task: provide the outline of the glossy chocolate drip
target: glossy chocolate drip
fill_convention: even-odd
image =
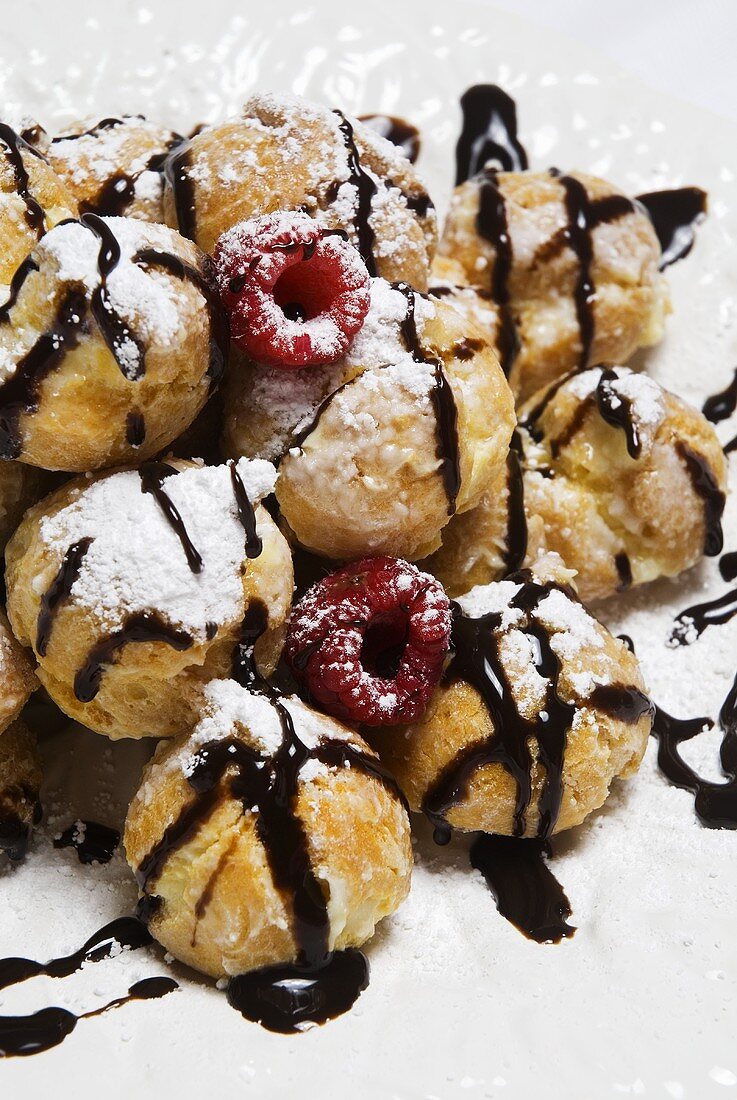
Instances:
[[[139,471],[142,492],[153,496],[160,508],[168,524],[179,540],[191,571],[196,574],[201,573],[203,566],[203,559],[191,540],[180,512],[167,493],[164,487],[166,480],[179,472],[175,467],[163,462],[152,462],[143,464]]]
[[[661,247],[660,271],[689,254],[693,246],[695,237],[695,227],[702,219],[706,212],[707,194],[695,186],[645,193],[637,196],[637,200],[646,210],[651,220]]]
[[[507,219],[505,198],[498,184],[498,178],[495,170],[487,169],[478,177],[479,191],[479,205],[476,220],[478,234],[493,245],[495,254],[491,284],[491,295],[499,310],[500,330],[497,339],[500,361],[504,374],[508,377],[519,350],[519,342],[515,320],[511,308],[508,284],[513,262],[513,248]]]
[[[84,292],[74,289],[68,291],[60,301],[54,318],[50,326],[18,362],[15,369],[0,386],[0,460],[18,459],[21,449],[19,422],[21,415],[37,411],[39,391],[42,382],[62,361],[68,351],[77,346],[80,336],[85,330],[87,319],[88,305]]]
[[[541,398],[529,411],[523,419],[519,422],[519,426],[526,430],[535,442],[540,442],[544,434],[538,427],[539,421],[548,407],[559,391],[577,372],[575,370],[567,373],[548,386]]]
[[[518,839],[481,833],[473,843],[470,852],[471,865],[481,872],[496,901],[498,911],[527,937],[539,943],[557,943],[574,935],[576,929],[566,922],[572,911],[564,890],[550,870],[547,861],[551,855],[549,843],[539,839]]]
[[[725,495],[720,488],[713,471],[705,457],[692,450],[687,444],[680,440],[676,442],[676,451],[685,464],[695,492],[704,502],[705,535],[704,552],[705,556],[718,556],[723,548],[723,536],[721,520],[725,504]]]
[[[218,383],[223,375],[230,345],[229,323],[215,286],[214,279],[209,266],[202,272],[172,253],[152,248],[146,248],[137,252],[133,258],[133,262],[143,266],[160,267],[183,281],[188,281],[195,285],[205,300],[210,320],[210,356],[208,375],[214,385]]]
[[[494,162],[503,171],[521,171],[528,168],[527,154],[517,137],[516,102],[498,86],[486,84],[472,86],[463,95],[460,102],[463,115],[463,126],[456,148],[456,187],[486,167],[489,162]]]
[[[693,605],[689,607],[677,615],[668,640],[669,644],[682,646],[691,644],[710,626],[721,625],[731,620],[737,613],[737,589],[733,589],[716,599]]]
[[[262,541],[257,532],[257,524],[256,515],[235,462],[231,459],[229,463],[231,481],[236,502],[239,519],[246,535],[245,552],[248,559],[254,559],[262,553],[263,546]]]
[[[724,554],[720,560],[719,565],[720,574],[725,581],[730,582],[737,579],[737,551],[735,551]]]
[[[110,226],[96,214],[88,213],[81,217],[81,223],[98,237],[100,244],[98,256],[99,284],[92,293],[90,307],[104,340],[124,377],[131,382],[138,381],[145,373],[145,356],[143,347],[126,322],[115,310],[107,286],[107,277],[117,268],[121,255],[119,243]]]
[[[622,550],[614,556],[614,563],[618,578],[617,591],[624,591],[631,587],[633,582],[633,577],[630,559],[626,551]]]
[[[76,133],[60,134],[51,139],[51,144],[63,143],[75,141],[85,137],[93,136],[94,137],[107,130],[112,129],[125,124],[126,119],[116,116],[106,116],[87,129]],[[143,120],[143,115],[126,116],[129,118],[135,118]]]
[[[94,821],[78,820],[62,832],[60,836],[54,839],[54,847],[58,849],[72,847],[76,850],[79,861],[83,864],[109,863],[120,841],[120,834],[117,830]]]
[[[723,390],[711,396],[705,400],[702,409],[704,415],[711,423],[717,423],[727,419],[734,414],[737,409],[737,370],[735,370],[732,382]]]
[[[164,174],[167,185],[171,189],[179,231],[182,236],[194,241],[196,237],[196,209],[194,184],[189,172],[191,142],[185,141],[174,148],[167,158],[164,165]]]
[[[0,323],[7,323],[10,317],[10,313],[15,305],[23,285],[30,274],[39,270],[38,264],[34,258],[29,255],[19,266],[14,273],[11,280],[8,297],[4,304],[0,307]]]
[[[134,411],[127,414],[125,435],[127,443],[134,448],[139,448],[145,442],[146,436],[146,428],[144,414]]]
[[[94,213],[103,217],[122,216],[135,197],[135,184],[136,178],[123,172],[116,172],[108,178],[92,201],[81,201],[80,206],[81,213]]]
[[[471,782],[481,767],[498,763],[516,780],[517,794],[513,817],[513,836],[521,837],[526,829],[526,818],[532,794],[532,757],[529,740],[536,738],[539,757],[545,767],[545,779],[539,802],[538,837],[544,838],[550,835],[557,819],[562,793],[562,773],[567,736],[575,714],[575,706],[562,700],[558,693],[560,661],[552,649],[547,629],[533,619],[524,627],[518,627],[532,643],[535,669],[548,681],[545,707],[533,718],[525,718],[520,712],[500,654],[501,614],[490,613],[478,618],[470,618],[454,602],[451,644],[452,657],[446,674],[446,682],[456,680],[467,682],[479,692],[495,728],[493,734],[484,740],[464,747],[442,770],[424,796],[422,808],[435,827],[436,843],[447,843],[451,835],[446,814],[467,796]],[[508,578],[522,585],[511,604],[531,615],[545,596],[555,589],[568,590],[551,582],[539,585],[526,570]]]
[[[155,172],[162,174],[167,157],[172,149],[179,146],[184,139],[177,135],[173,135],[166,152],[153,154],[143,168],[132,175],[121,171],[114,172],[103,184],[92,200],[83,201],[79,203],[81,213],[92,212],[104,217],[123,216],[136,197],[136,182],[146,172]]]
[[[452,388],[447,378],[442,361],[437,357],[428,353],[423,347],[417,331],[415,308],[416,292],[407,283],[397,283],[394,287],[405,296],[407,303],[406,313],[400,327],[403,340],[408,351],[416,362],[434,366],[434,385],[431,395],[436,416],[438,443],[437,453],[448,503],[448,514],[452,516],[456,510],[456,502],[461,483],[460,457],[457,421],[457,408]]]
[[[46,1051],[61,1044],[74,1030],[79,1021],[96,1017],[133,1001],[158,999],[179,988],[177,982],[167,977],[154,977],[141,980],[130,986],[126,995],[114,999],[102,1007],[79,1014],[60,1007],[49,1007],[30,1015],[0,1017],[0,1057],[28,1056]]]
[[[416,127],[402,118],[380,114],[371,114],[358,117],[360,121],[399,148],[402,153],[411,163],[415,163],[419,156],[421,145],[420,132]]]
[[[578,262],[578,269],[574,291],[574,301],[581,345],[578,362],[578,370],[584,370],[588,364],[594,336],[594,318],[593,305],[595,290],[591,269],[593,258],[593,243],[591,233],[595,223],[588,194],[583,184],[572,176],[559,174],[554,168],[549,171],[564,188],[567,225],[563,233],[566,243],[574,253]]]
[[[528,533],[524,499],[524,481],[521,461],[523,456],[522,443],[519,432],[515,429],[513,434],[507,459],[507,529],[504,562],[506,573],[515,572],[521,568],[527,552]]]
[[[615,390],[614,385],[618,380],[617,372],[609,368],[602,368],[595,392],[595,399],[599,413],[606,423],[625,432],[628,455],[635,460],[640,457],[642,446],[638,424],[634,414],[633,400]]]
[[[614,718],[627,724],[635,724],[646,715],[653,715],[655,708],[648,696],[640,689],[634,685],[614,684],[604,684],[595,686],[589,700],[590,704],[597,709],[602,711]]]
[[[722,783],[702,779],[683,759],[679,751],[680,744],[715,724],[708,718],[678,719],[656,706],[653,734],[658,740],[658,765],[665,776],[673,785],[691,791],[695,797],[695,812],[704,826],[717,829],[737,829],[737,676],[719,712],[719,724],[724,733],[720,751],[721,766],[727,781]]]
[[[55,617],[59,609],[68,600],[72,588],[79,576],[83,561],[93,541],[93,538],[83,538],[69,547],[54,579],[46,592],[42,597],[37,621],[36,644],[35,648],[38,657],[46,657],[48,644]]]
[[[137,949],[152,943],[152,937],[143,923],[135,917],[122,917],[114,920],[89,937],[78,950],[67,956],[62,956],[43,963],[21,957],[11,957],[0,960],[0,990],[16,985],[38,975],[43,975],[53,978],[63,978],[78,972],[86,963],[95,963],[108,958],[122,948]]]
[[[348,1011],[369,984],[369,965],[365,955],[359,949],[349,948],[331,954],[326,963],[317,969],[311,970],[287,965],[268,967],[235,977],[228,984],[227,1001],[247,1019],[257,1022],[267,1029],[279,1033],[297,1032],[306,1025],[321,1024]]]
[[[374,253],[375,235],[370,222],[373,198],[377,188],[374,179],[363,169],[355,140],[353,127],[344,114],[339,110],[334,111],[340,120],[339,126],[348,155],[349,181],[356,190],[356,197],[354,215],[354,223],[357,236],[357,246],[371,277],[378,275]]]
[[[128,644],[159,642],[164,643],[181,652],[191,647],[193,643],[193,637],[184,630],[174,628],[154,612],[146,611],[130,614],[122,627],[95,645],[88,655],[85,663],[75,676],[74,685],[74,694],[79,701],[85,703],[91,702],[98,694],[104,669],[113,663],[118,652]]]
[[[0,143],[6,147],[2,151],[13,172],[16,191],[25,205],[24,220],[39,240],[46,228],[44,210],[31,193],[29,177],[23,158],[23,153],[39,158],[39,153],[8,125],[0,121]]]

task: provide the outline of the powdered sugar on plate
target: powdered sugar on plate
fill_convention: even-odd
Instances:
[[[236,621],[243,613],[242,565],[245,560],[245,542],[228,466],[189,467],[165,480],[164,490],[181,515],[186,531],[204,563],[200,573],[191,572],[180,541],[153,495],[142,491],[142,479],[136,471],[116,473],[77,490],[73,502],[42,521],[39,535],[58,563],[70,546],[87,537],[93,540],[81,564],[79,575],[70,592],[71,601],[92,611],[103,629],[115,631],[130,613],[155,610],[172,625],[184,628],[203,641],[208,622],[225,623]],[[273,489],[276,474],[269,462],[240,460],[236,467],[253,505]]]

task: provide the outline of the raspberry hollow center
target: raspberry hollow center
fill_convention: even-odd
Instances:
[[[371,675],[382,679],[393,680],[397,677],[409,636],[409,619],[408,614],[401,612],[376,617],[368,626],[364,634],[360,657],[362,668]]]

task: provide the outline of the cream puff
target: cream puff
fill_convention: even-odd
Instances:
[[[62,223],[45,235],[16,274],[10,298],[0,312],[0,456],[51,470],[86,471],[144,459],[164,449],[195,419],[222,371],[229,338],[217,295],[212,291],[207,258],[193,245],[168,228],[126,218],[103,219],[88,213],[79,221]]]
[[[174,736],[192,728],[203,688],[210,679],[228,675],[253,603],[266,608],[266,628],[255,651],[261,667],[269,673],[280,655],[293,586],[291,557],[287,543],[259,501],[273,489],[274,470],[267,462],[243,462],[211,467],[175,460],[141,465],[139,469],[69,483],[29,511],[6,549],[8,612],[17,638],[37,654],[39,678],[56,704],[73,719],[110,737]]]
[[[436,827],[437,840],[447,841],[451,827],[521,837],[546,837],[579,824],[606,800],[613,780],[638,771],[653,720],[636,657],[583,607],[569,583],[570,574],[553,555],[539,559],[533,567],[486,586],[476,587],[454,604],[450,662],[423,718],[402,730],[380,731],[371,739],[409,798],[412,809],[424,811]]]

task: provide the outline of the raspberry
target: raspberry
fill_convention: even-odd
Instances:
[[[294,608],[285,647],[285,656],[300,686],[327,712],[340,718],[365,725],[388,725],[415,721],[424,713],[431,694],[439,682],[450,640],[451,616],[448,598],[439,582],[403,560],[387,557],[372,557],[347,566],[316,583]]]
[[[220,296],[230,317],[232,339],[240,349],[257,362],[284,369],[296,369],[334,361],[344,354],[362,325],[370,305],[370,277],[360,254],[338,233],[324,232],[312,218],[301,212],[280,212],[242,222],[219,237],[214,256]]]

